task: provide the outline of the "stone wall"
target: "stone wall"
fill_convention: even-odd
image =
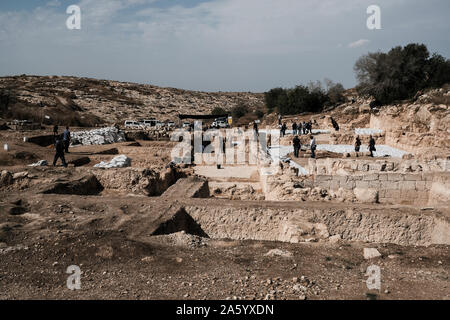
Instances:
[[[446,192],[445,192],[450,180],[450,173],[412,173],[408,174],[400,173],[387,173],[374,173],[356,176],[324,175],[318,175],[314,176],[314,186],[329,190],[339,190],[340,188],[353,191],[355,194],[364,192],[371,193],[376,192],[377,201],[381,203],[404,204],[415,204],[419,205],[434,204],[438,198],[440,204],[450,200],[445,198]],[[434,187],[436,190],[436,197],[430,197],[430,191]]]
[[[439,172],[450,171],[450,160],[446,159],[427,160],[399,160],[391,159],[373,160],[341,159],[327,158],[325,159],[309,159],[308,172],[309,174],[342,175],[348,175],[389,172],[408,173]]]
[[[251,203],[239,205],[224,203],[220,205],[203,206],[191,204],[184,206],[186,210],[211,238],[243,240],[257,240],[278,241],[295,243],[299,242],[324,241],[332,236],[349,241],[359,241],[383,243],[394,243],[402,245],[417,245],[446,244],[450,243],[450,226],[447,219],[440,217],[432,212],[422,212],[417,209],[392,209],[388,207],[379,208],[375,206],[361,207],[324,208],[310,207],[304,205],[295,207],[291,205],[280,206],[269,203],[256,207]]]

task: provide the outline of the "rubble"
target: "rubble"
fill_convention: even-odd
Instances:
[[[368,260],[376,258],[381,257],[381,255],[379,251],[377,249],[373,248],[364,248],[363,252],[364,258],[364,259]]]
[[[131,165],[131,159],[124,155],[114,157],[110,162],[102,162],[94,166],[96,168],[110,169],[111,168],[121,168],[130,167]]]
[[[99,145],[110,144],[120,142],[126,142],[125,134],[116,127],[106,127],[108,128],[97,129],[89,131],[83,131],[71,133],[72,146],[79,145]]]

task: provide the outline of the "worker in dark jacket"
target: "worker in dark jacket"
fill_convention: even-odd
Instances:
[[[361,144],[362,144],[359,136],[356,137],[355,146],[355,152],[359,152],[360,150]]]
[[[301,147],[301,143],[300,140],[298,136],[294,136],[296,137],[293,140],[294,151],[294,155],[297,159],[299,156],[299,152]]]
[[[69,132],[69,128],[67,125],[65,132],[64,130],[63,137],[65,153],[69,153],[69,147],[71,139],[70,130]]]
[[[375,140],[371,134],[369,142],[369,146],[370,156],[373,157],[373,152],[376,152],[375,144]]]
[[[286,133],[287,127],[286,123],[283,123],[282,127],[281,128],[281,137],[284,137]]]
[[[53,166],[55,166],[58,159],[61,158],[63,166],[66,167],[68,167],[67,166],[64,155],[64,151],[65,145],[64,147],[63,137],[60,136],[56,138],[55,149],[56,147],[56,152],[53,163]]]
[[[292,125],[293,134],[294,136],[297,135],[297,130],[298,126],[296,122],[295,121]]]

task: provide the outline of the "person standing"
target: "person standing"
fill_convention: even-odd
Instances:
[[[303,130],[302,123],[300,120],[297,127],[297,130],[298,134],[302,135],[303,134]]]
[[[58,125],[55,125],[53,129],[53,136],[56,138],[58,135],[58,129],[59,131]]]
[[[65,146],[63,141],[63,137],[59,136],[57,136],[55,146],[56,152],[53,163],[53,166],[55,166],[58,159],[60,158],[64,167],[67,167],[66,160],[65,162],[64,152]]]
[[[253,123],[253,126],[254,132],[256,136],[259,136],[258,125],[256,121]]]
[[[312,152],[311,158],[315,158],[316,156],[315,152],[316,148],[317,148],[315,139],[313,135],[311,135],[310,138],[310,142],[311,154]]]
[[[369,146],[370,156],[373,157],[373,152],[376,152],[375,141],[375,140],[372,135],[370,135]]]
[[[292,125],[293,134],[294,136],[297,135],[297,127],[298,127],[296,122],[294,121]]]
[[[362,144],[359,136],[356,137],[355,146],[355,152],[359,152],[360,150],[361,144]]]
[[[281,125],[282,123],[282,119],[281,114],[278,114],[278,124]]]
[[[65,153],[69,153],[69,147],[71,139],[69,128],[67,125],[65,132],[64,130],[63,137]]]
[[[296,137],[293,140],[294,151],[294,155],[297,159],[299,156],[299,152],[301,147],[301,143],[300,140],[298,136],[294,136]]]
[[[281,128],[281,136],[284,137],[286,133],[287,127],[286,122],[284,123],[283,124]]]

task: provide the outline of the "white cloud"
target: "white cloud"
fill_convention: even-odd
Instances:
[[[361,39],[359,40],[358,40],[349,44],[348,45],[349,48],[354,48],[361,47],[371,42],[369,41],[371,40],[365,39]]]
[[[379,0],[384,13],[386,29],[377,33],[368,31],[366,25],[368,0],[246,0],[211,0],[191,6],[165,4],[161,7],[162,0],[78,0],[82,15],[82,30],[66,30],[65,23],[67,16],[64,6],[46,6],[27,11],[0,12],[0,40],[3,46],[14,49],[3,51],[0,57],[0,69],[3,74],[18,74],[25,73],[82,75],[128,81],[145,82],[178,87],[214,90],[264,90],[274,86],[289,86],[326,77],[342,82],[348,87],[354,85],[353,65],[360,54],[359,50],[340,50],[344,48],[357,48],[372,43],[382,50],[404,42],[406,37],[392,25],[393,21],[398,25],[418,23],[411,12],[406,20],[389,19],[389,14],[394,15],[404,9],[406,5],[403,0]],[[418,27],[400,28],[411,35],[407,41],[421,41],[420,35],[428,30],[422,26]],[[448,28],[447,19],[435,19],[429,28]],[[389,36],[380,36],[390,28]],[[417,5],[421,0],[409,0]],[[348,43],[361,37],[368,38]],[[430,35],[426,33],[424,39],[430,39]],[[430,19],[435,16],[425,16]]]
[[[48,2],[47,2],[46,6],[49,7],[59,7],[61,4],[62,3],[58,0],[52,0]]]

